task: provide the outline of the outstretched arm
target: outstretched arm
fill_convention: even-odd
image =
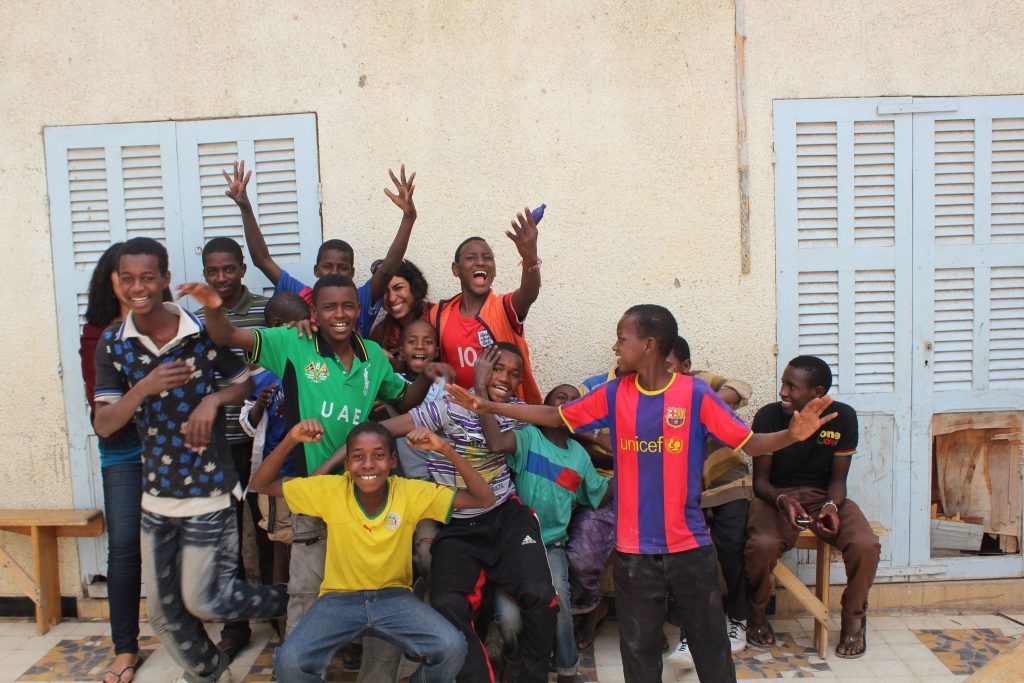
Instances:
[[[565,424],[557,408],[543,405],[498,403],[484,399],[454,384],[448,384],[445,388],[450,397],[450,401],[479,414],[489,414],[500,415],[539,426],[561,427]]]
[[[828,395],[814,399],[806,404],[803,411],[795,411],[788,428],[772,433],[754,433],[743,447],[744,451],[752,457],[767,453],[773,453],[792,444],[808,438],[817,432],[822,425],[835,418],[839,413],[833,412],[822,417],[823,412],[832,404],[832,398]]]
[[[249,488],[255,492],[273,496],[282,496],[282,481],[279,477],[280,470],[289,454],[300,443],[316,443],[322,441],[323,427],[321,423],[314,419],[307,419],[299,422],[289,431],[275,449],[263,461],[257,471],[253,473]]]
[[[252,171],[245,172],[244,160],[234,162],[233,175],[229,176],[227,172],[222,170],[224,177],[228,184],[225,194],[233,200],[239,207],[243,221],[243,228],[246,244],[253,264],[262,271],[271,282],[276,285],[280,277],[282,270],[272,257],[261,230],[247,194],[247,187]]]
[[[428,429],[420,426],[408,434],[407,439],[411,447],[438,452],[445,456],[453,465],[466,484],[468,489],[458,489],[454,501],[454,507],[458,509],[475,508],[486,508],[494,504],[496,498],[490,487],[483,479],[473,466],[455,452],[450,443]]]
[[[392,275],[396,272],[405,256],[417,214],[413,199],[415,171],[406,179],[404,164],[400,168],[400,180],[389,168],[389,174],[397,189],[397,193],[390,192],[386,187],[384,191],[391,201],[403,211],[403,217],[396,235],[381,265],[371,278],[371,289],[373,301],[377,301],[384,296],[388,284]]]
[[[231,323],[222,307],[223,302],[220,296],[211,288],[207,285],[199,283],[188,283],[177,286],[179,298],[190,295],[204,307],[206,330],[213,341],[218,345],[241,349],[247,352],[252,350],[254,343],[254,336],[251,330],[236,327]]]
[[[455,369],[445,363],[431,362],[426,365],[413,383],[408,386],[400,402],[394,404],[395,409],[402,413],[407,412],[422,402],[435,382],[443,377],[447,383],[453,383],[455,379]]]
[[[512,230],[505,233],[514,242],[522,260],[522,274],[519,288],[513,292],[511,299],[512,305],[520,321],[525,320],[530,308],[539,296],[541,285],[540,267],[541,263],[537,252],[537,241],[538,233],[537,224],[529,208],[525,208],[522,213],[517,214],[517,221],[511,221]]]

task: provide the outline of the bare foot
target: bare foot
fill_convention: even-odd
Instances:
[[[593,643],[597,631],[608,615],[609,611],[607,603],[602,599],[594,609],[582,617],[577,630],[577,650],[584,650],[590,647]]]

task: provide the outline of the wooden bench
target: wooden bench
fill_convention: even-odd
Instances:
[[[795,547],[797,549],[817,550],[815,591],[812,593],[794,573],[780,561],[772,572],[774,576],[812,616],[815,621],[813,643],[819,654],[823,659],[827,658],[828,648],[828,630],[830,587],[830,570],[832,560],[841,557],[841,553],[826,542],[820,539],[809,530],[804,530],[799,534]],[[888,536],[888,529],[879,522],[873,521],[869,524],[877,537]]]
[[[30,536],[33,555],[33,572],[31,576],[13,558],[8,551],[0,546],[0,563],[36,605],[36,621],[38,633],[42,635],[61,620],[61,603],[57,537],[88,537],[102,535],[104,528],[102,511],[95,509],[27,509],[23,510],[0,510],[0,530]]]

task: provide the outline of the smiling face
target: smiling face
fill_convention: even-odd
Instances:
[[[354,275],[353,255],[349,253],[338,249],[324,249],[321,254],[320,258],[314,267],[313,271],[316,278],[322,277],[332,274],[342,275],[351,279]]]
[[[313,312],[319,323],[320,330],[330,342],[344,342],[348,340],[355,327],[359,314],[359,305],[356,291],[353,287],[343,286],[327,286],[318,290],[313,306]]]
[[[417,375],[421,373],[426,364],[434,360],[437,352],[437,337],[435,328],[425,320],[420,319],[409,324],[402,330],[401,343],[401,353],[408,369]]]
[[[493,368],[487,383],[487,390],[489,399],[498,403],[506,402],[515,396],[522,380],[523,366],[523,359],[518,355],[510,351],[502,349],[499,353],[499,358]]]
[[[389,442],[383,434],[365,432],[349,440],[344,468],[350,475],[357,489],[363,494],[375,494],[385,487],[391,470],[396,465],[397,455],[389,450]]]
[[[408,280],[400,276],[393,276],[388,285],[384,300],[384,306],[387,314],[396,320],[402,320],[411,315],[414,298]]]
[[[204,276],[206,281],[221,297],[225,303],[235,303],[241,294],[242,280],[246,272],[246,266],[240,263],[233,254],[226,252],[210,252],[204,256]]]
[[[642,337],[637,328],[634,316],[626,315],[621,318],[617,325],[617,337],[612,349],[617,359],[617,366],[620,373],[625,374],[636,372],[644,359],[656,345],[655,339],[648,337]]]
[[[478,296],[485,296],[490,289],[496,273],[493,252],[487,243],[481,240],[472,240],[463,245],[460,252],[458,261],[452,264],[452,273],[460,279],[463,291],[468,291]]]
[[[798,368],[788,365],[783,371],[779,393],[783,413],[790,416],[796,411],[801,411],[809,401],[826,394],[822,386],[813,386],[811,371],[802,368]]]
[[[152,312],[156,306],[161,306],[163,292],[170,282],[170,273],[160,273],[157,256],[149,254],[125,254],[119,257],[117,278],[122,292],[128,301],[131,312],[137,316],[144,316]]]

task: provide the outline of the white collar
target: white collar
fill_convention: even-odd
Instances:
[[[150,337],[141,333],[134,324],[133,312],[129,312],[121,328],[119,335],[121,339],[135,338],[155,355],[160,356],[180,342],[183,338],[197,334],[201,331],[202,327],[198,320],[190,313],[182,308],[178,304],[171,302],[161,302],[165,309],[178,317],[178,329],[175,336],[166,344],[162,348],[158,348]]]

